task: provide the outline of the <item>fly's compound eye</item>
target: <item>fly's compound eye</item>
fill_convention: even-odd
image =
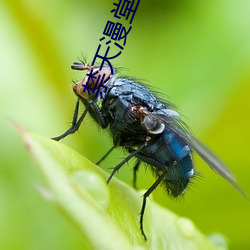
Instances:
[[[165,125],[162,123],[153,118],[153,117],[152,117],[149,116],[145,117],[142,123],[142,124],[146,129],[149,133],[154,134],[159,134],[163,132],[165,128]]]
[[[88,70],[88,71],[86,75],[83,79],[76,83],[73,89],[77,96],[78,96],[86,100],[88,100],[96,93],[94,93],[101,85],[105,85],[105,83],[109,80],[111,76],[111,72],[109,68],[107,67],[103,67],[100,71],[100,68],[96,66],[91,67],[81,62],[74,62],[71,67],[72,69],[77,70]]]

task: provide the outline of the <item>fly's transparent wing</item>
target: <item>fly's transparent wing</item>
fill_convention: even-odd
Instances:
[[[241,188],[237,185],[235,176],[233,174],[225,164],[209,149],[201,142],[181,126],[178,126],[176,123],[174,127],[170,125],[171,129],[179,135],[196,153],[211,167],[214,171],[220,175],[230,183],[244,196],[248,199],[247,195],[245,194]]]
[[[172,130],[194,150],[211,168],[213,170],[220,175],[230,183],[244,196],[248,199],[247,195],[243,191],[237,184],[235,176],[233,174],[225,164],[209,149],[189,132],[185,125],[180,119],[177,115],[170,115],[170,110],[162,110],[162,111],[151,114],[154,118],[161,122],[167,127],[168,127]]]
[[[200,141],[196,138],[190,134],[186,134],[185,138],[184,138],[186,141],[199,156],[216,172],[222,176],[226,179],[231,182],[235,182],[236,180],[235,176],[233,174],[230,170],[217,156]]]

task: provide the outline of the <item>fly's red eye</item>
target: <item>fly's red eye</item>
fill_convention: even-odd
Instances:
[[[97,87],[95,88],[97,88],[101,85],[99,84],[105,85],[105,82],[110,78],[111,74],[110,70],[107,68],[103,67],[100,71],[100,68],[89,69],[88,73],[87,73],[85,78],[87,78],[86,81],[87,84],[91,84]]]
[[[94,93],[101,85],[105,85],[105,84],[110,77],[111,76],[111,72],[109,68],[107,67],[103,67],[100,71],[100,68],[95,66],[91,67],[81,62],[74,62],[71,67],[72,69],[77,70],[89,70],[84,78],[74,85],[73,89],[77,96],[78,96],[86,100],[89,100]]]

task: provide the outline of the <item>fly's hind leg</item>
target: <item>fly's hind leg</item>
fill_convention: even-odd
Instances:
[[[163,172],[163,174],[161,174],[149,189],[144,193],[143,198],[142,206],[140,214],[140,229],[142,234],[144,238],[144,240],[147,240],[146,234],[145,234],[143,226],[143,222],[144,214],[146,206],[146,200],[148,197],[156,188],[162,181],[164,178],[166,174],[166,172]]]

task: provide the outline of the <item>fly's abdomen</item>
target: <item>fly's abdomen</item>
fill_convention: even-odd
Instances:
[[[169,194],[175,197],[181,194],[183,194],[189,183],[191,178],[194,174],[193,163],[190,147],[173,132],[170,130],[165,133],[165,137],[168,144],[168,152],[171,156],[170,160],[168,164],[168,168],[166,176],[163,183],[167,190]]]
[[[181,194],[183,194],[190,181],[190,179],[194,174],[192,157],[190,147],[182,140],[171,130],[165,129],[163,133],[156,136],[148,146],[143,149],[137,156],[137,157],[151,165],[154,173],[159,176],[165,172],[165,176],[162,183],[165,187],[167,191],[171,196],[175,197]]]
[[[163,181],[163,185],[164,185],[169,195],[176,197],[184,193],[185,190],[190,182],[190,178],[194,175],[193,165],[191,153],[187,155],[184,158],[179,161],[176,161],[172,163],[168,169],[166,176],[166,177]]]

